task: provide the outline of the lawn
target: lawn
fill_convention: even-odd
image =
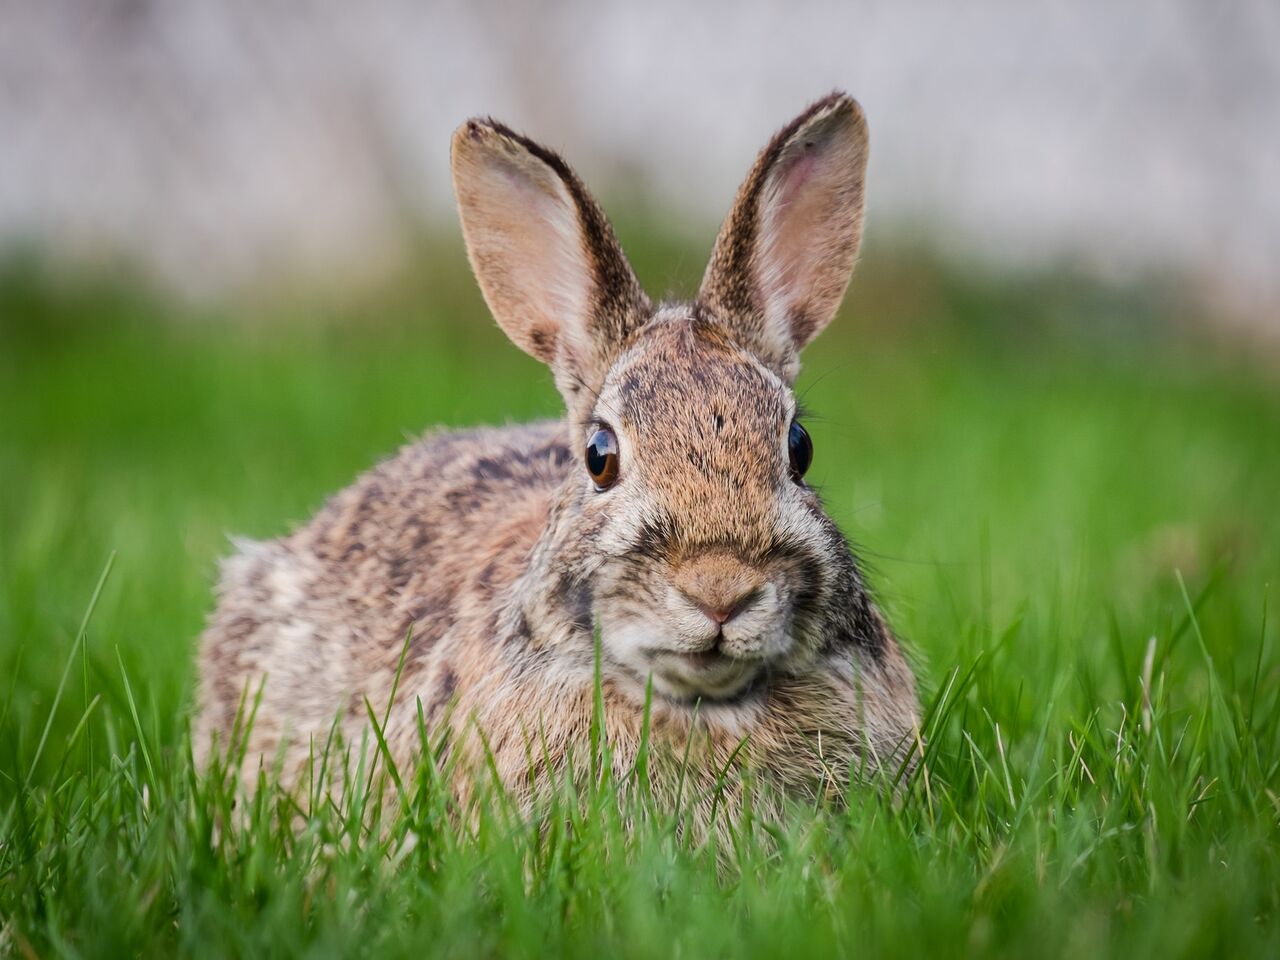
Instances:
[[[396,823],[375,823],[377,803],[319,806],[293,831],[279,827],[283,800],[268,790],[227,829],[228,791],[192,776],[186,728],[194,649],[228,533],[271,537],[306,519],[328,494],[426,427],[520,420],[558,412],[549,375],[493,329],[452,239],[425,250],[423,274],[335,302],[300,295],[236,307],[179,305],[126,280],[68,280],[24,259],[0,271],[0,955],[507,955],[684,957],[825,954],[1280,955],[1280,661],[1276,606],[1280,556],[1280,376],[1275,363],[1185,329],[1186,301],[1155,289],[1108,288],[1063,271],[1001,278],[872,249],[841,317],[808,351],[801,388],[817,453],[811,476],[862,555],[888,615],[916,664],[928,713],[928,759],[901,796],[852,789],[847,808],[796,809],[786,824],[741,823],[733,850],[694,849],[679,839],[675,817],[648,816],[624,830],[607,782],[526,824],[501,807],[462,826],[425,770],[405,776],[411,803]],[[651,290],[689,290],[700,256],[637,228],[622,231]]]

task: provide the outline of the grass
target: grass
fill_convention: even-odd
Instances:
[[[227,532],[270,537],[307,518],[328,494],[422,428],[554,415],[558,404],[546,373],[492,329],[452,247],[418,281],[301,316],[293,307],[254,307],[238,318],[167,303],[133,284],[64,282],[25,262],[0,275],[0,955],[391,955],[736,956],[784,954],[1280,955],[1280,686],[1275,579],[1280,570],[1280,389],[1272,371],[1159,322],[1178,303],[1081,282],[1066,272],[992,282],[872,255],[837,326],[810,349],[802,385],[817,453],[812,475],[863,554],[892,622],[911,650],[930,709],[927,764],[900,800],[856,790],[847,809],[798,809],[781,829],[745,822],[724,869],[712,851],[682,844],[670,816],[624,830],[605,781],[525,824],[495,803],[471,826],[458,827],[430,769],[402,771],[409,809],[389,826],[358,790],[342,807],[317,803],[296,833],[279,827],[282,799],[267,788],[229,831],[229,787],[193,778],[186,729],[192,655]],[[699,259],[640,235],[638,264],[655,288],[691,282],[658,266]]]

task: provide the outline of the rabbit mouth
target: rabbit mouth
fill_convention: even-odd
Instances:
[[[697,670],[709,670],[718,667],[727,659],[724,654],[716,649],[686,653],[674,652],[670,654],[692,669]]]
[[[764,665],[760,659],[749,660],[735,657],[716,647],[700,651],[656,650],[647,651],[655,689],[672,699],[683,700],[698,699],[730,699],[738,696],[752,686],[761,673]]]

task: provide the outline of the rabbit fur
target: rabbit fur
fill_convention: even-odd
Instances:
[[[920,740],[913,674],[870,594],[845,538],[791,466],[789,448],[799,351],[830,321],[844,295],[861,237],[867,144],[864,116],[854,99],[837,92],[809,106],[766,145],[735,198],[695,301],[654,305],[642,291],[601,209],[560,156],[490,119],[470,119],[453,135],[452,169],[468,254],[486,300],[500,326],[518,346],[550,366],[567,411],[559,422],[428,434],[333,497],[310,523],[275,541],[245,543],[223,564],[218,602],[200,644],[195,742],[200,763],[228,747],[246,700],[259,699],[241,748],[244,774],[277,763],[285,784],[297,784],[332,729],[356,744],[367,731],[371,704],[398,769],[412,768],[422,747],[419,716],[451,758],[459,798],[489,775],[526,807],[590,753],[598,657],[604,728],[617,774],[633,771],[644,738],[649,742],[645,789],[661,804],[674,805],[681,790],[704,829],[717,806],[729,820],[744,809],[831,793],[908,761]],[[583,464],[588,439],[605,426],[616,436],[618,476],[609,489],[598,489]]]

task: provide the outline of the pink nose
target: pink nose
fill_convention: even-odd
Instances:
[[[723,626],[757,600],[764,585],[763,572],[727,553],[714,552],[698,556],[680,565],[674,573],[673,584],[688,602],[695,606],[710,620],[718,626]]]
[[[726,603],[722,601],[714,605],[701,601],[695,597],[689,598],[699,609],[703,614],[716,623],[722,626],[737,615],[753,602],[758,591],[753,589]]]

